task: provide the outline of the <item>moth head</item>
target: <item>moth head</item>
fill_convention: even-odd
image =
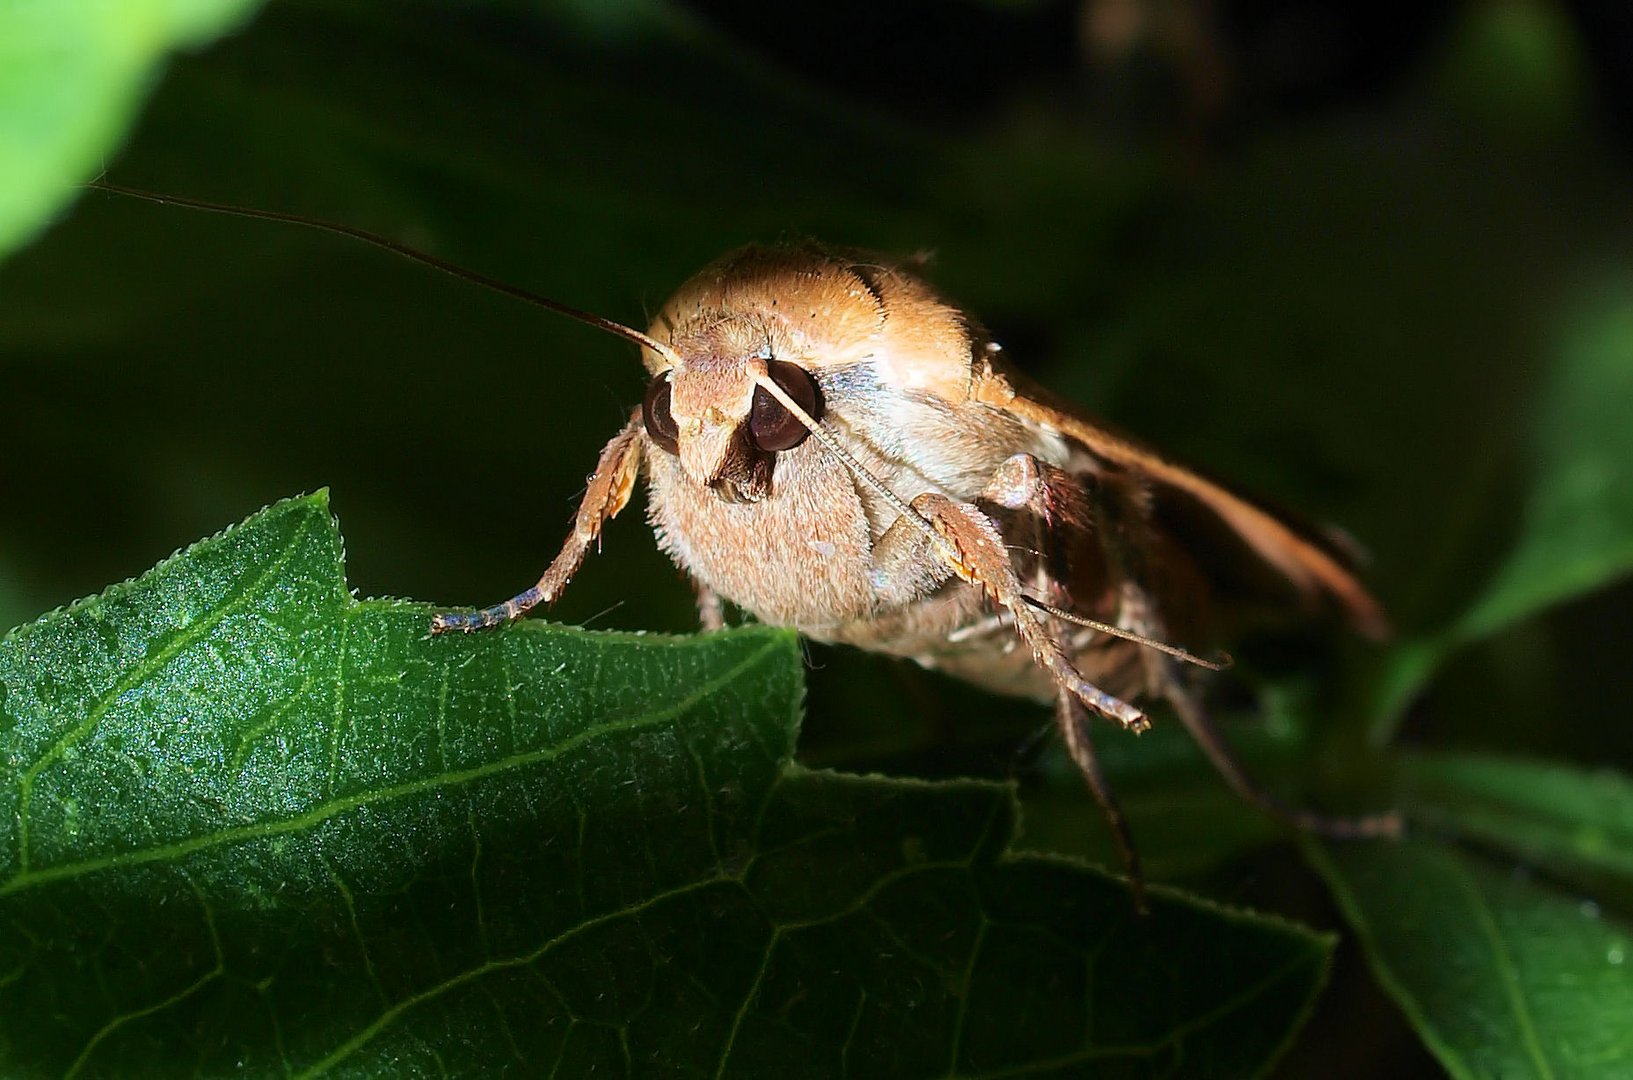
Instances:
[[[798,448],[812,434],[806,422],[820,420],[824,403],[816,378],[805,365],[773,356],[763,335],[755,335],[728,321],[698,334],[684,336],[672,346],[672,363],[657,365],[643,398],[643,418],[647,436],[660,452],[676,456],[687,478],[731,502],[756,502],[770,494],[778,455]],[[804,420],[786,407],[780,397],[792,399],[805,414]]]
[[[913,276],[876,261],[807,244],[744,247],[721,257],[686,282],[662,307],[649,330],[643,360],[650,374],[644,409],[646,431],[657,452],[675,455],[690,481],[708,487],[724,498],[750,502],[770,495],[778,456],[796,451],[810,438],[831,443],[832,434],[812,430],[825,413],[824,385],[837,394],[851,372],[865,370],[868,378],[907,393],[957,399],[968,390],[970,346],[964,319]]]

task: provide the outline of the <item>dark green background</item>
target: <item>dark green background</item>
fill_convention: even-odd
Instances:
[[[134,186],[321,217],[379,231],[494,276],[633,324],[714,254],[749,240],[806,235],[892,253],[934,251],[933,279],[994,329],[1012,357],[1061,391],[1183,458],[1350,530],[1374,555],[1370,576],[1408,641],[1442,634],[1498,574],[1536,502],[1538,422],[1574,349],[1633,355],[1624,313],[1633,284],[1626,138],[1599,24],[1540,5],[1430,6],[1406,22],[1316,6],[1283,24],[1226,6],[1203,59],[1161,41],[1116,63],[1090,53],[1068,4],[800,6],[773,27],[680,5],[373,5],[275,4],[244,31],[170,67],[108,178]],[[11,625],[142,570],[172,550],[282,496],[328,484],[345,529],[350,584],[361,594],[479,605],[529,585],[558,545],[584,476],[642,388],[627,345],[338,238],[88,194],[0,271],[0,362],[7,438],[0,505],[0,625]],[[1624,770],[1633,758],[1627,585],[1594,593],[1459,651],[1408,705],[1403,736],[1411,743],[1536,754]],[[1102,836],[1071,775],[1021,747],[1048,719],[1030,707],[982,698],[903,666],[813,647],[807,760],[914,775],[1019,775],[1035,842],[1103,851]],[[691,596],[632,510],[551,616],[597,627],[685,630]],[[1335,1055],[1369,1076],[1386,1067],[1435,1068],[1347,952],[1312,1034],[1285,1067],[1294,1076]],[[1319,887],[1281,847],[1224,865],[1188,849],[1184,814],[1172,809],[1146,826],[1158,873],[1208,869],[1203,891],[1339,926]],[[1378,717],[1363,689],[1381,654],[1344,642],[1332,652],[1296,649],[1308,677],[1283,683],[1268,733],[1243,732],[1274,773],[1280,715],[1351,716],[1344,740]],[[1569,390],[1600,415],[1630,404],[1625,365]],[[1212,62],[1219,99],[1202,105],[1184,87]],[[1170,743],[1122,762],[1137,804],[1142,765]],[[1620,574],[1612,559],[1578,587]]]

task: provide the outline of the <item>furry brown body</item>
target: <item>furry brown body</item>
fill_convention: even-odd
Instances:
[[[665,305],[650,332],[687,357],[687,369],[673,375],[675,419],[701,424],[696,445],[711,446],[741,420],[755,389],[744,362],[749,356],[797,358],[821,386],[826,413],[858,461],[906,503],[927,491],[971,503],[1005,459],[1021,452],[1064,463],[1065,442],[971,401],[969,371],[946,372],[948,356],[970,358],[975,341],[966,322],[913,278],[868,266],[866,279],[841,260],[812,261],[811,252],[748,248],[705,270]],[[724,502],[708,482],[716,455],[656,454],[648,459],[649,513],[662,547],[703,585],[767,624],[790,626],[818,640],[842,642],[958,670],[958,660],[993,652],[989,634],[960,646],[947,639],[988,616],[980,587],[961,580],[894,590],[877,581],[876,548],[898,515],[880,496],[835,463],[821,444],[810,440],[777,455],[769,491],[753,502]],[[1049,679],[1022,651],[998,680],[982,678],[974,665],[966,672],[994,688],[1051,697]],[[648,365],[656,375],[663,361],[649,352]],[[729,403],[713,418],[709,411],[723,400]]]
[[[1053,426],[1010,411],[1016,378],[996,365],[996,351],[976,325],[907,272],[809,249],[750,248],[731,254],[694,277],[661,310],[649,332],[685,357],[685,368],[673,374],[673,411],[684,432],[697,425],[678,455],[649,454],[649,515],[664,549],[701,584],[764,622],[794,627],[808,636],[915,659],[993,690],[1047,700],[1053,698],[1054,681],[992,616],[983,588],[961,579],[893,588],[878,579],[877,548],[898,515],[873,489],[837,466],[823,446],[811,440],[776,456],[769,488],[754,501],[723,502],[717,473],[732,432],[746,413],[755,388],[746,360],[753,357],[794,358],[817,379],[830,421],[859,462],[906,503],[927,491],[975,504],[1004,461],[1023,453],[1090,482],[1137,518],[1152,494],[1139,476],[1127,477]],[[1122,613],[1093,520],[1049,522],[988,505],[1022,580],[1038,587],[1038,595],[1097,619],[1116,623]],[[1181,545],[1149,528],[1142,542],[1164,546],[1159,601],[1166,633],[1209,635],[1207,583]],[[1142,689],[1135,643],[1076,633],[1073,656],[1083,676],[1115,695],[1135,695]],[[668,366],[650,349],[644,359],[654,375]]]

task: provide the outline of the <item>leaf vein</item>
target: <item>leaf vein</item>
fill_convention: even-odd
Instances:
[[[781,644],[773,639],[720,675],[702,684],[667,707],[589,727],[554,744],[467,768],[332,798],[295,817],[237,827],[140,850],[130,851],[34,870],[20,871],[0,887],[0,897],[56,881],[75,878],[104,869],[176,861],[196,852],[242,841],[268,838],[307,830],[343,813],[369,805],[404,798],[445,787],[456,787],[559,759],[603,738],[656,728],[696,707],[699,703],[728,686],[779,650]]]
[[[178,1004],[224,974],[224,956],[214,918],[214,913],[205,897],[195,887],[202,909],[202,913],[213,946],[214,962],[211,968],[185,987],[160,1001],[121,1014],[110,1019],[91,1036],[64,1074],[66,1080],[78,1075],[101,1044],[121,1027]]]
[[[274,560],[239,592],[232,594],[212,612],[197,622],[180,630],[174,638],[156,653],[138,663],[88,710],[84,720],[64,734],[20,775],[18,792],[17,823],[19,877],[27,873],[30,865],[30,807],[34,782],[43,771],[62,757],[68,749],[92,733],[109,710],[125,693],[149,679],[175,656],[201,639],[230,615],[246,607],[285,566],[310,532],[310,524],[303,523]]]
[[[326,1071],[368,1043],[408,1011],[495,972],[533,966],[551,951],[581,933],[618,920],[635,917],[659,905],[720,884],[742,885],[737,879],[718,874],[680,885],[656,894],[638,903],[583,920],[547,940],[530,952],[498,960],[489,960],[406,997],[382,1011],[378,1017],[318,1061],[300,1073],[300,1077],[312,1077]]]
[[[1521,1038],[1527,1052],[1543,1076],[1551,1079],[1555,1074],[1539,1041],[1533,1018],[1511,955],[1485,897],[1466,874],[1460,873],[1456,877],[1470,897],[1475,918],[1481,930],[1489,939],[1505,993],[1520,1029]]]

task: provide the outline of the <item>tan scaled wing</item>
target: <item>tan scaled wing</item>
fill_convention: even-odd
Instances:
[[[1372,639],[1383,639],[1391,632],[1386,614],[1344,561],[1305,528],[1232,492],[1220,484],[1087,417],[1017,373],[998,367],[990,356],[974,366],[971,390],[975,400],[1005,411],[1019,420],[1059,433],[1098,460],[1128,472],[1156,487],[1180,491],[1212,516],[1266,565],[1308,600],[1326,596],[1336,603],[1354,629]]]

